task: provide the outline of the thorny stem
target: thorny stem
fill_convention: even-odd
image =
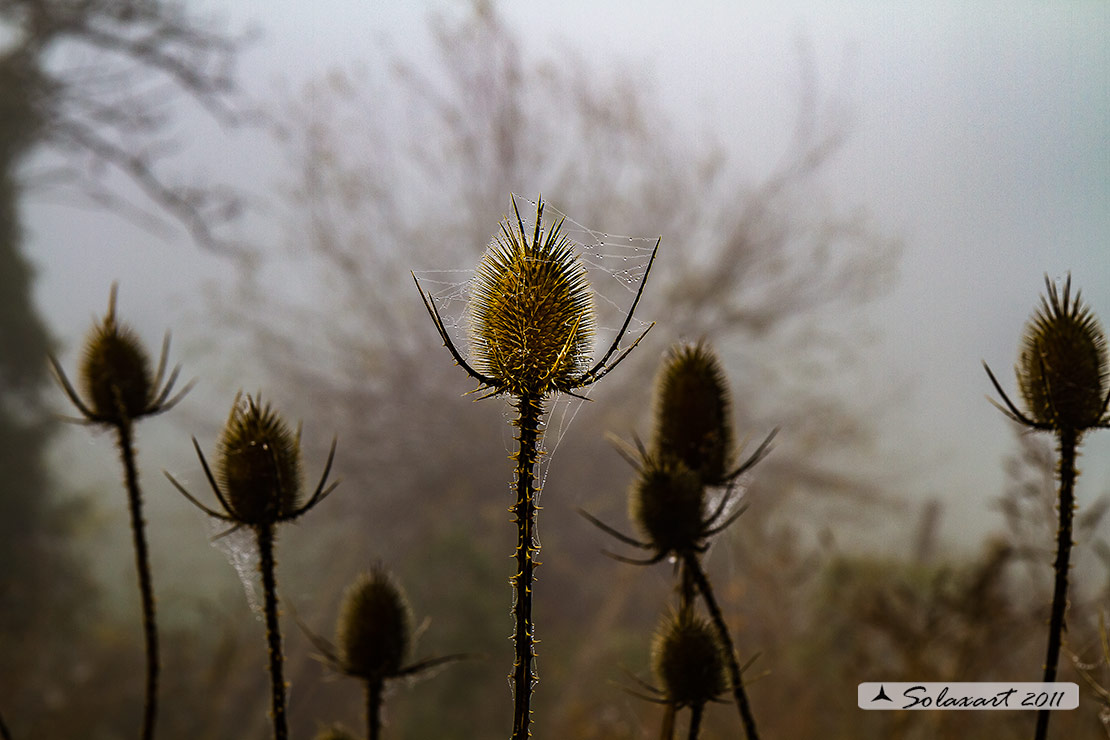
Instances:
[[[515,598],[512,611],[515,623],[514,639],[515,655],[512,679],[514,702],[513,740],[524,740],[530,736],[530,699],[536,678],[533,668],[535,635],[532,617],[532,604],[533,574],[539,547],[535,534],[536,511],[534,469],[538,456],[539,425],[543,410],[542,396],[526,394],[515,399],[518,417],[513,423],[519,430],[517,452],[511,457],[516,463],[516,501],[510,511],[518,528],[518,541],[515,556],[516,570],[510,581],[515,593]]]
[[[1060,460],[1059,465],[1060,490],[1059,501],[1059,526],[1057,540],[1057,552],[1054,565],[1055,580],[1043,681],[1049,683],[1056,680],[1062,633],[1065,627],[1065,614],[1067,603],[1068,575],[1070,555],[1072,544],[1072,523],[1074,512],[1074,494],[1076,451],[1078,433],[1072,429],[1061,429],[1059,433]],[[1046,740],[1050,714],[1047,709],[1038,711],[1035,740]]]
[[[694,553],[688,552],[682,556],[685,566],[701,594],[703,598],[726,654],[727,664],[729,668],[734,697],[745,733],[748,740],[759,740],[754,717],[744,689],[736,651],[721,611],[714,596],[712,588]]]
[[[271,701],[275,740],[287,740],[288,736],[285,700],[285,684],[283,674],[283,657],[276,586],[274,550],[274,525],[263,524],[255,528],[259,548],[260,562],[259,567],[261,572],[264,594],[264,606],[269,658],[269,670],[271,678]]]
[[[684,612],[692,607],[695,596],[696,585],[684,558],[679,561],[679,581],[678,588],[680,600],[679,611]],[[674,735],[676,708],[672,703],[665,706],[660,736],[661,740],[673,740]]]
[[[146,658],[146,691],[141,736],[143,740],[153,739],[157,710],[158,681],[160,668],[158,638],[155,614],[155,604],[142,509],[142,501],[135,461],[131,422],[124,417],[116,426],[121,460],[124,467],[141,600]]]
[[[379,740],[380,736],[381,721],[380,717],[384,684],[384,679],[378,678],[365,681],[366,695],[366,706],[368,729],[368,740]]]
[[[697,740],[700,732],[700,727],[705,704],[698,703],[691,706],[691,712],[688,736],[688,740]]]

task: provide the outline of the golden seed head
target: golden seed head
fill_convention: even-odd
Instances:
[[[244,524],[253,525],[272,524],[295,515],[300,503],[301,471],[299,436],[292,433],[284,421],[269,405],[248,395],[244,398],[237,396],[220,440],[217,470],[222,483],[231,517]]]
[[[683,552],[696,547],[704,529],[705,490],[700,478],[679,459],[669,456],[658,457],[648,456],[642,462],[639,474],[632,486],[629,501],[630,518],[655,549],[661,552]]]
[[[1105,335],[1098,319],[1081,300],[1079,292],[1070,300],[1070,274],[1061,297],[1054,285],[1046,279],[1048,298],[1042,296],[1042,304],[1026,326],[1017,374],[1018,383],[1029,413],[1034,421],[1060,429],[1080,431],[1105,423],[1105,401],[1110,378]]]
[[[727,688],[724,652],[710,623],[687,609],[666,619],[657,632],[652,647],[652,668],[669,703],[677,707],[701,705],[716,698]]]
[[[113,285],[106,317],[94,326],[85,344],[84,356],[80,368],[80,380],[93,412],[100,417],[114,421],[122,421],[121,415],[132,421],[147,413],[153,399],[154,385],[149,358],[136,334],[127,326],[117,322],[115,314],[116,289]]]
[[[594,314],[586,271],[568,238],[561,233],[561,220],[544,233],[542,222],[543,203],[538,201],[535,231],[526,230],[517,211],[516,229],[507,219],[477,268],[470,310],[473,328],[472,355],[476,370],[498,381],[503,390],[513,395],[542,395],[554,390],[573,390],[576,377],[585,372],[594,328]]]
[[[365,679],[385,678],[396,675],[402,670],[410,649],[412,616],[405,594],[384,569],[376,567],[368,574],[363,575],[346,590],[337,629],[339,655],[343,670],[350,675]]]
[[[679,345],[671,349],[661,371],[656,392],[656,421],[654,449],[661,453],[677,456],[709,486],[722,482],[727,475],[732,453],[732,431],[729,393],[724,373],[714,352],[702,342],[691,345]]]

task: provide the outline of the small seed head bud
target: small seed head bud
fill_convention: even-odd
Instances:
[[[519,220],[516,228],[507,220],[477,268],[470,311],[474,330],[472,352],[475,369],[499,382],[503,390],[513,395],[542,395],[554,390],[572,390],[575,379],[585,371],[594,327],[594,316],[586,270],[579,260],[570,241],[560,231],[561,222],[542,232],[542,202],[538,205],[535,231],[530,234]]]
[[[679,459],[668,456],[659,458],[648,456],[643,462],[638,476],[632,487],[629,499],[630,517],[654,548],[661,552],[680,552],[694,549],[703,533],[705,514],[704,510],[705,492],[701,479]]]
[[[237,396],[220,441],[217,468],[227,500],[230,515],[239,522],[250,525],[273,524],[294,515],[298,508],[301,486],[301,463],[298,437],[291,432],[284,421],[270,406],[247,395],[244,400]]]
[[[652,667],[668,701],[677,707],[701,705],[716,698],[727,688],[724,654],[716,635],[709,622],[694,615],[688,608],[668,618],[657,632],[652,649]]]
[[[729,391],[723,370],[715,353],[702,342],[691,345],[680,345],[672,348],[660,373],[656,396],[656,422],[654,450],[678,457],[707,484],[712,485],[722,482],[728,473],[733,443]]]
[[[344,597],[337,629],[340,662],[344,671],[350,675],[365,679],[385,678],[399,674],[408,656],[411,640],[411,610],[403,592],[385,570],[375,567],[369,574],[365,574],[349,587]]]
[[[115,287],[113,286],[108,311],[103,321],[95,325],[86,342],[83,359],[80,368],[80,380],[93,412],[99,416],[116,422],[137,419],[148,411],[151,404],[154,384],[149,357],[135,333],[128,326],[118,323],[115,316]]]
[[[1105,401],[1110,378],[1105,334],[1097,318],[1081,300],[1078,294],[1070,301],[1070,275],[1061,298],[1053,284],[1048,283],[1048,296],[1026,326],[1017,374],[1018,382],[1030,416],[1035,421],[1055,428],[1081,431],[1105,423]]]

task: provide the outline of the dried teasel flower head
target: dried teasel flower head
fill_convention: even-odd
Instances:
[[[95,324],[87,339],[79,372],[80,382],[92,412],[103,419],[118,422],[124,419],[133,420],[149,412],[154,400],[156,386],[149,357],[140,340],[131,328],[117,321],[115,310],[117,287],[112,285],[107,313],[102,321]]]
[[[1098,319],[1082,301],[1078,290],[1071,299],[1069,274],[1065,283],[1062,297],[1051,281],[1046,277],[1047,297],[1043,296],[1041,305],[1026,326],[1019,363],[1016,369],[1018,383],[1030,418],[1039,425],[1058,430],[1067,429],[1078,431],[1106,425],[1108,390],[1110,386],[1110,367],[1108,363],[1106,337]]]
[[[655,434],[653,448],[661,453],[675,456],[711,486],[724,482],[729,473],[733,440],[729,393],[724,373],[716,355],[703,341],[698,343],[677,345],[671,349],[661,369],[657,383]]]
[[[707,620],[697,617],[691,609],[683,609],[665,619],[657,632],[652,645],[652,669],[668,703],[676,707],[699,706],[715,699],[728,688],[724,652],[713,628]]]
[[[675,553],[697,550],[705,533],[705,489],[699,477],[680,460],[671,456],[648,456],[643,459],[629,496],[629,516],[653,550],[659,553]]]
[[[234,521],[249,525],[267,525],[291,518],[301,512],[301,463],[299,434],[294,434],[281,417],[259,398],[239,394],[236,398],[220,439],[217,471],[223,490],[229,515]]]
[[[341,669],[349,675],[368,680],[381,679],[400,675],[404,672],[412,638],[412,612],[407,600],[401,589],[383,568],[375,567],[349,587],[344,597],[337,628],[338,658]]]
[[[562,219],[544,231],[542,201],[538,201],[534,229],[526,229],[514,199],[515,225],[507,219],[477,268],[470,310],[473,329],[472,354],[474,369],[495,381],[498,390],[517,396],[542,395],[555,390],[570,391],[579,386],[587,366],[595,319],[587,273],[569,239],[561,231]]]

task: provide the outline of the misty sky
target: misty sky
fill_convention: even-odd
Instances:
[[[636,68],[690,133],[717,126],[751,146],[734,154],[756,180],[774,166],[788,145],[804,67],[799,44],[811,50],[823,92],[845,96],[854,115],[851,138],[821,180],[827,196],[840,207],[864,207],[883,233],[899,236],[906,242],[897,284],[871,311],[881,337],[872,354],[876,376],[908,388],[896,439],[885,445],[892,467],[917,470],[904,494],[942,497],[947,503],[944,527],[947,535],[975,541],[998,522],[987,503],[1002,490],[1002,457],[1014,446],[1005,420],[984,399],[990,387],[979,361],[986,359],[1010,388],[1022,327],[1043,289],[1043,276],[1062,277],[1069,269],[1097,315],[1110,322],[1110,4],[1100,1],[1052,3],[914,3],[692,2],[683,7],[661,0],[618,2],[569,0],[558,3],[506,2],[503,11],[539,60],[569,47],[593,64]],[[222,262],[190,245],[182,234],[161,243],[123,220],[35,200],[26,207],[29,250],[39,270],[38,299],[56,335],[71,346],[83,335],[93,311],[102,311],[111,279],[122,281],[121,303],[149,338],[202,314],[202,293],[184,277],[219,278]],[[429,9],[458,14],[460,3],[369,3],[361,0],[241,2],[221,11],[235,29],[254,23],[264,34],[242,61],[243,86],[261,98],[282,79],[291,86],[372,55],[381,41],[417,60],[428,47],[423,21]],[[236,146],[207,139],[191,151],[187,171],[234,180],[237,172],[257,173]],[[1091,437],[1081,461],[1080,501],[1110,489],[1109,432]],[[203,327],[176,331],[185,348],[203,341]]]

